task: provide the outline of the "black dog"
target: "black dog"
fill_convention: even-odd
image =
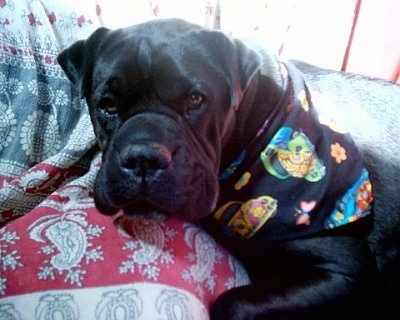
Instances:
[[[394,280],[400,269],[398,264],[400,205],[399,189],[400,163],[397,156],[399,131],[400,87],[386,82],[322,70],[299,62],[282,64],[269,52],[180,20],[160,20],[113,31],[101,28],[85,41],[77,42],[59,55],[59,63],[87,101],[96,135],[103,153],[103,163],[95,183],[95,203],[102,213],[113,214],[122,207],[127,215],[157,210],[193,221],[201,221],[210,233],[242,260],[251,277],[251,285],[230,290],[217,299],[210,311],[211,319],[360,319],[362,314],[389,316],[392,312],[382,294],[388,291],[395,294]],[[305,84],[303,77],[325,96],[315,94],[313,89]],[[355,143],[341,127],[340,121],[350,130]],[[340,118],[333,118],[333,110]]]

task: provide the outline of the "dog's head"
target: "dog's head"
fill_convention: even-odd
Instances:
[[[121,208],[130,213],[158,210],[193,220],[203,218],[214,209],[218,195],[218,177],[223,149],[230,142],[237,123],[239,107],[246,89],[262,63],[259,55],[239,41],[229,39],[225,35],[179,20],[158,20],[118,30],[99,29],[86,40],[77,42],[60,54],[57,60],[71,81],[76,85],[87,102],[97,138],[103,153],[103,162],[95,184],[95,202],[101,213],[112,214]]]

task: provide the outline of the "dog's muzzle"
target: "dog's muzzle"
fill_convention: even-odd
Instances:
[[[146,213],[152,210],[174,215],[183,216],[187,219],[197,220],[210,213],[215,205],[218,189],[218,183],[209,163],[204,160],[204,153],[188,132],[183,127],[181,123],[166,115],[154,113],[142,113],[132,117],[125,122],[114,135],[103,158],[103,163],[96,179],[94,192],[96,205],[99,210],[106,214],[113,214],[122,208],[127,214]]]

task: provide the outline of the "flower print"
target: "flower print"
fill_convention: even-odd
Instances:
[[[9,107],[1,102],[0,103],[0,150],[1,150],[9,144],[15,136],[16,128],[17,121],[14,114]]]
[[[83,110],[85,109],[86,105],[84,101],[85,100],[80,99],[80,97],[79,96],[76,96],[72,97],[72,100],[70,100],[70,104],[71,104],[73,109],[78,111]]]
[[[331,145],[331,156],[335,159],[336,163],[340,164],[343,161],[347,159],[346,152],[346,150],[338,143],[336,143]]]
[[[10,78],[8,81],[8,92],[10,92],[15,95],[17,95],[21,93],[23,89],[23,85],[22,82],[17,79],[13,78]]]
[[[57,153],[61,146],[59,130],[59,126],[56,118],[52,115],[39,110],[34,112],[24,121],[20,136],[20,142],[25,153],[29,156],[32,161],[40,162]]]
[[[56,105],[65,106],[69,104],[69,98],[67,94],[64,90],[57,90],[54,95],[54,101]]]
[[[0,93],[7,95],[12,94],[17,95],[21,93],[24,87],[22,83],[22,82],[15,78],[11,78],[7,77],[4,73],[0,73]]]
[[[28,83],[27,87],[30,93],[34,95],[37,95],[38,90],[37,85],[37,81],[35,80],[33,80]]]

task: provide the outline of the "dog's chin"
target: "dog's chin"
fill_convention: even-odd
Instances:
[[[172,216],[173,214],[162,208],[156,205],[149,202],[142,200],[144,201],[139,201],[124,207],[122,210],[123,214],[129,217],[133,217],[139,215],[144,216],[142,215],[146,215],[150,216],[156,214],[161,214],[167,216]]]
[[[172,218],[188,222],[196,223],[205,217],[197,214],[188,214],[188,210],[183,210],[178,212],[172,211],[168,209],[153,203],[143,200],[131,204],[120,209],[119,213],[129,218],[142,217],[148,217],[163,216],[166,218]]]
[[[150,202],[143,199],[139,199],[135,201],[130,201],[126,200],[122,202],[117,201],[111,197],[101,189],[97,189],[95,193],[94,200],[96,208],[99,212],[105,215],[112,216],[124,214],[125,216],[146,215],[146,214],[159,213],[168,216],[172,215],[168,210]]]
[[[104,204],[100,207],[96,204],[97,209],[103,214],[118,217],[123,216],[128,219],[132,218],[133,219],[137,217],[146,217],[150,218],[156,216],[163,216],[167,218],[173,217],[187,221],[196,222],[198,219],[188,216],[179,212],[172,212],[167,209],[145,200],[141,200],[127,205],[119,206],[108,204],[110,205],[104,205]]]

